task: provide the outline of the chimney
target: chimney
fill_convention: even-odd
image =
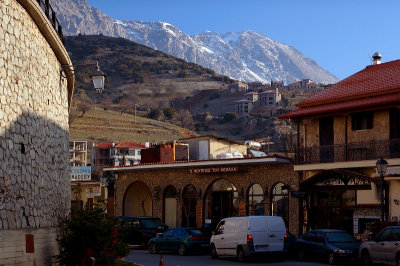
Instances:
[[[377,65],[382,63],[381,62],[382,57],[380,53],[379,52],[375,52],[373,56],[372,57],[373,61],[373,65]]]

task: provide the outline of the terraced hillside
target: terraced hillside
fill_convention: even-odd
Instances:
[[[70,125],[70,139],[84,139],[91,140],[95,142],[106,141],[115,142],[128,141],[132,141],[143,144],[147,141],[151,143],[160,143],[196,135],[196,133],[180,127],[170,124],[137,116],[135,124],[135,116],[129,114],[111,111],[107,111],[97,108],[85,112],[83,116],[77,115]]]

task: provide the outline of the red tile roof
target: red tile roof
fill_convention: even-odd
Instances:
[[[332,113],[336,112],[353,110],[370,108],[378,106],[386,106],[400,103],[400,93],[396,93],[392,94],[382,95],[381,96],[359,99],[348,101],[334,103],[322,105],[313,106],[299,109],[288,113],[281,116],[278,118],[295,118],[311,116],[320,115],[328,113]]]
[[[95,144],[95,148],[104,149],[112,148],[113,147],[113,143],[103,142],[100,143],[96,145]]]
[[[372,96],[376,96],[393,92],[400,92],[400,60],[397,60],[377,65],[372,65],[368,66],[363,70],[335,84],[323,91],[310,98],[299,103],[297,106],[301,108],[302,107],[312,106],[353,99],[358,99]]]
[[[379,106],[392,105],[398,105],[400,102],[400,60],[397,60],[377,65],[371,65],[349,77],[331,86],[325,90],[297,104],[300,109],[284,114],[279,118],[297,118],[309,116],[314,116],[343,111],[372,108]]]
[[[142,149],[147,148],[143,145],[139,144],[135,142],[121,142],[114,146],[117,148],[137,148]]]

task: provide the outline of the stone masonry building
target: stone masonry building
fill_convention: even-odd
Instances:
[[[68,116],[69,106],[72,96],[74,80],[71,67],[63,71],[64,79],[61,75],[62,66],[71,65],[70,59],[64,46],[61,28],[47,1],[27,0],[0,0],[0,7],[0,167],[0,265],[50,265],[50,256],[57,254],[56,231],[59,221],[69,213],[71,201],[68,156]]]
[[[115,216],[154,216],[159,217],[170,227],[202,227],[213,228],[222,218],[234,216],[255,215],[275,215],[282,216],[289,231],[295,235],[299,234],[299,207],[300,198],[291,192],[298,191],[298,174],[293,171],[293,166],[288,159],[277,157],[250,158],[172,162],[166,163],[164,162],[105,168],[104,172],[115,178]]]

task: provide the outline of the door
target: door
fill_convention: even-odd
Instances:
[[[230,191],[213,191],[212,194],[212,224],[217,224],[221,219],[232,216],[233,201],[232,200],[232,192]]]
[[[168,227],[172,228],[176,227],[176,220],[177,206],[177,202],[176,198],[165,198],[165,222]]]
[[[392,229],[389,228],[384,230],[377,236],[375,243],[371,246],[370,252],[371,250],[371,257],[374,262],[384,262],[385,260],[386,254],[388,251],[389,244],[388,242],[390,237],[390,233]]]
[[[206,160],[210,159],[209,156],[209,141],[207,140],[200,140],[199,143],[199,160]]]
[[[400,110],[398,109],[391,109],[390,112],[390,157],[400,157],[400,126],[399,128],[400,122]]]
[[[389,241],[387,241],[387,245],[385,247],[385,255],[384,262],[390,264],[392,264],[396,262],[396,258],[397,252],[400,247],[400,229],[398,228],[393,228],[391,232]]]
[[[286,233],[285,225],[283,219],[279,217],[275,217],[271,218],[267,218],[267,222],[269,230],[268,234],[269,244],[269,251],[272,252],[278,251],[277,252],[283,251],[284,247],[284,236]]]
[[[334,131],[333,124],[334,122],[333,117],[328,117],[326,118],[321,118],[319,121],[319,128],[320,150],[320,162],[323,163],[332,162],[333,160],[333,154],[334,148],[333,150],[334,138]]]
[[[217,226],[213,236],[212,237],[212,241],[216,247],[218,256],[227,254],[226,253],[225,250],[225,220],[222,220]]]

